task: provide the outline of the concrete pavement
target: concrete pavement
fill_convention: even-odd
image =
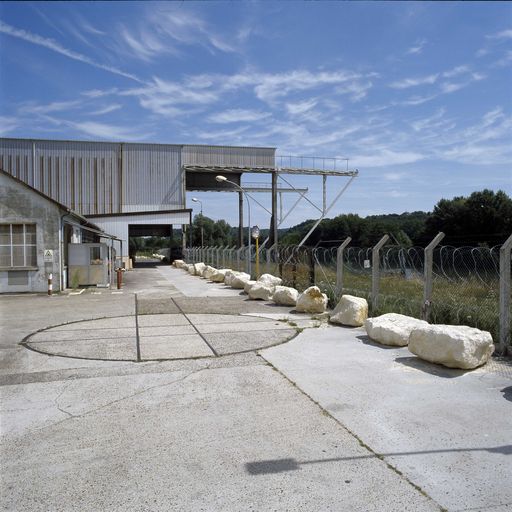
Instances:
[[[476,510],[512,510],[512,362],[495,363],[470,372],[445,368],[425,362],[414,356],[406,348],[386,347],[371,342],[363,329],[329,326],[320,330],[309,330],[285,345],[261,351],[262,356],[383,459],[420,487],[440,505],[451,511]]]
[[[2,510],[92,510],[154,511],[175,510],[373,510],[377,511],[462,509],[507,510],[511,503],[508,492],[500,483],[500,472],[509,478],[510,458],[507,437],[510,392],[501,392],[512,384],[506,373],[479,371],[447,378],[419,369],[401,353],[379,349],[359,339],[360,331],[325,326],[287,309],[245,299],[238,291],[212,284],[169,267],[129,271],[124,291],[91,291],[75,296],[0,296],[1,348]],[[147,337],[172,336],[181,350],[205,350],[205,342],[189,345],[175,327],[195,327],[203,337],[216,335],[219,348],[235,342],[231,355],[209,354],[192,358],[144,362],[81,359],[37,353],[18,344],[35,331],[50,332],[73,348],[120,338],[121,329],[133,329],[137,296],[139,328],[155,329]],[[291,326],[287,319],[305,329],[296,339],[258,353],[265,332],[286,332]],[[485,442],[469,437],[469,431],[482,431],[484,413],[488,416]],[[443,457],[461,457],[449,479]],[[450,402],[463,403],[459,429]],[[169,350],[169,344],[157,340],[147,350]],[[437,414],[444,433],[440,440],[434,429]],[[464,459],[477,467],[464,473]],[[468,412],[473,409],[481,412],[478,422]],[[495,484],[488,483],[493,463]],[[103,336],[111,328],[116,336]]]

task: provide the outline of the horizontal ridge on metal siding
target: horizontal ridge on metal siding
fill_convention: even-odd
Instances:
[[[253,166],[257,167],[266,166],[274,166],[275,160],[275,148],[269,148],[232,147],[228,146],[208,146],[184,145],[182,152],[182,161],[183,165],[195,165],[244,166],[248,167]]]

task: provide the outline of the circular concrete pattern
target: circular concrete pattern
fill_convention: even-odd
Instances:
[[[156,314],[116,317],[76,322],[49,328],[33,334],[26,338],[23,343],[28,348],[45,354],[75,358],[120,361],[140,361],[167,360],[212,357],[251,351],[283,343],[294,337],[297,331],[286,322],[251,316],[218,314],[180,314]]]

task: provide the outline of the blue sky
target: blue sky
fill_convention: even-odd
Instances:
[[[0,135],[8,137],[22,137],[271,146],[282,155],[312,155],[349,158],[349,166],[361,172],[328,216],[350,212],[362,215],[432,209],[440,198],[467,194],[485,187],[512,193],[512,3],[486,2],[324,2],[157,2],[68,2],[0,3]],[[202,200],[205,215],[237,223],[235,194],[189,194]],[[317,178],[286,177],[296,186],[308,186],[311,200],[321,203],[321,180]],[[317,214],[304,200],[282,226],[292,225]],[[268,215],[254,203],[252,209],[252,224],[268,225]],[[345,178],[328,178],[328,201],[345,183]],[[296,200],[291,194],[285,197],[284,212]],[[260,193],[256,198],[268,207],[269,197]],[[255,175],[245,177],[246,182],[266,179]]]

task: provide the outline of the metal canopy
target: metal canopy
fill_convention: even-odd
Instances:
[[[325,217],[359,173],[357,169],[352,170],[348,169],[348,159],[342,158],[335,158],[292,156],[276,156],[274,166],[252,166],[200,164],[182,164],[182,169],[191,176],[198,174],[213,174],[237,176],[239,180],[243,173],[262,173],[271,174],[272,178],[271,192],[272,196],[272,205],[271,212],[253,198],[252,199],[270,213],[271,217],[269,238],[263,242],[262,247],[269,241],[270,245],[277,244],[278,226],[282,224],[286,218],[303,198],[318,210],[321,214],[311,229],[301,241],[299,245],[303,245],[314,230]],[[282,176],[283,174],[322,176],[323,202],[321,209],[306,197],[307,189],[297,189]],[[329,177],[346,177],[350,178],[348,182],[337,194],[331,203],[327,205],[327,179]],[[283,216],[281,203],[280,214],[278,219],[278,194],[285,192],[297,192],[300,196],[290,210]],[[239,192],[240,245],[242,241],[243,209],[243,195]],[[263,186],[250,187],[252,192],[264,192],[270,189]],[[290,188],[285,187],[279,188],[277,182],[278,178],[284,181]],[[212,187],[220,191],[225,190],[220,187]]]
[[[223,173],[233,173],[237,174],[244,173],[271,173],[294,174],[332,176],[358,176],[358,170],[347,170],[343,171],[339,170],[329,170],[308,168],[296,167],[279,167],[238,166],[203,165],[193,164],[195,165],[183,165],[182,168],[187,172],[206,172],[222,174]]]

